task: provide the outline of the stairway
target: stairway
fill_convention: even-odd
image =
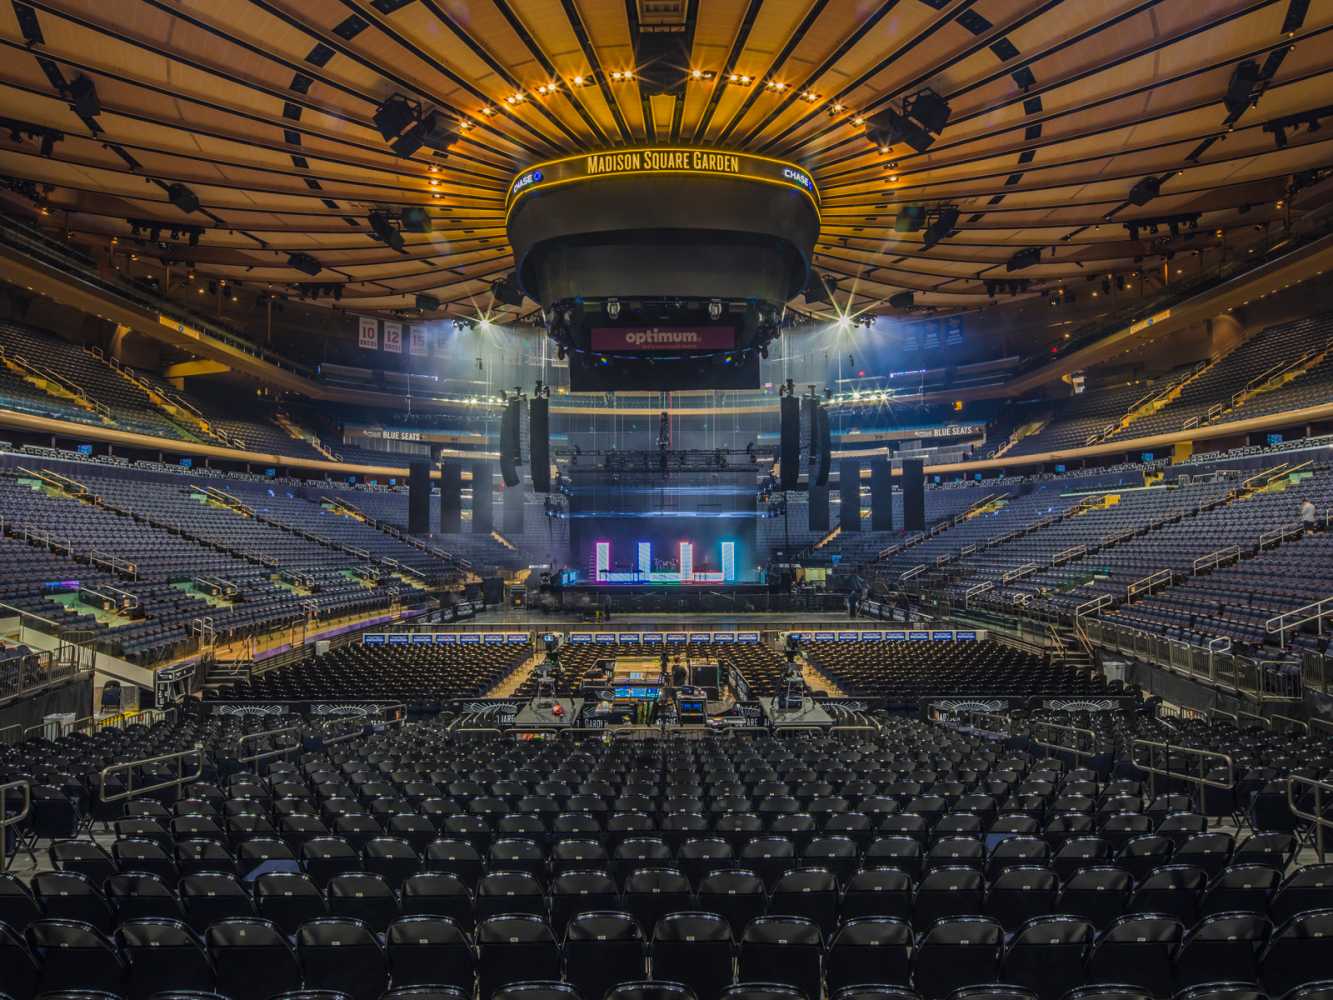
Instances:
[[[1010,436],[990,457],[994,459],[1001,458],[1021,441],[1025,438],[1041,432],[1051,421],[1051,417],[1028,422],[1017,428]]]
[[[111,416],[109,407],[91,398],[81,387],[62,375],[28,361],[20,354],[6,351],[0,346],[0,364],[23,381],[49,396],[69,402],[79,408],[96,415],[103,424],[112,426],[116,423]]]
[[[545,661],[547,655],[545,650],[538,650],[526,659],[507,676],[498,682],[484,697],[489,698],[505,698],[512,697],[539,665]]]
[[[273,416],[273,421],[294,440],[302,441],[307,444],[329,461],[340,462],[342,458],[333,452],[324,445],[318,436],[297,424],[290,416],[280,411],[276,411]]]
[[[197,409],[181,398],[170,395],[142,378],[130,368],[121,364],[115,359],[92,354],[125,381],[140,391],[151,406],[169,418],[182,431],[185,440],[203,443],[212,442],[234,447],[237,443],[216,432]]]

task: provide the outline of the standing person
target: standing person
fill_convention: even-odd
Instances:
[[[1299,513],[1300,521],[1306,533],[1311,533],[1314,531],[1316,522],[1316,508],[1313,502],[1307,497],[1300,502]]]

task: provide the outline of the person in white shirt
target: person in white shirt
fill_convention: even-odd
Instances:
[[[1299,512],[1300,520],[1307,533],[1313,532],[1316,522],[1316,507],[1310,499],[1306,498],[1301,501]]]

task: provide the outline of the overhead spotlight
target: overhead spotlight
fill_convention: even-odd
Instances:
[[[613,320],[617,319],[620,315],[621,311],[621,304],[618,298],[613,297],[608,299],[605,306],[605,310],[608,317]]]
[[[423,125],[420,121],[391,142],[391,148],[396,155],[403,158],[412,157],[424,144],[425,135]]]
[[[167,188],[168,198],[175,207],[188,214],[198,211],[200,207],[200,200],[188,187],[179,183],[172,183]]]
[[[949,103],[929,89],[925,89],[904,101],[904,112],[925,127],[928,131],[937,135],[942,132],[947,124],[951,111]]]
[[[501,304],[516,307],[521,306],[524,298],[524,293],[518,282],[516,274],[512,272],[491,284],[491,291],[494,299]]]
[[[1288,139],[1285,126],[1280,124],[1272,123],[1268,123],[1263,126],[1263,130],[1272,134],[1275,142],[1276,148],[1280,149],[1285,148],[1288,144]]]
[[[817,305],[831,302],[831,290],[836,288],[836,279],[820,275],[812,271],[809,275],[802,293],[805,301],[808,305]]]
[[[1131,240],[1136,242],[1139,238],[1139,225],[1136,223],[1124,223]]]
[[[914,292],[909,290],[896,293],[889,298],[889,305],[893,308],[903,310],[911,309],[914,305]]]
[[[381,103],[373,115],[373,122],[385,141],[390,142],[400,135],[415,118],[414,106],[402,94],[394,94]]]
[[[716,78],[716,72],[712,70],[707,70],[697,68],[690,70],[689,79],[693,81],[710,81]]]
[[[1223,99],[1230,116],[1235,117],[1243,113],[1250,104],[1253,91],[1259,82],[1260,74],[1259,64],[1252,60],[1245,60],[1236,66],[1229,80],[1228,87]]]
[[[747,74],[741,74],[733,72],[727,75],[726,82],[732,85],[747,87],[751,85],[754,81],[753,77]]]
[[[571,86],[580,88],[592,85],[595,81],[595,77],[591,75],[577,74],[568,79]]]
[[[1115,277],[1115,286],[1117,291],[1123,292],[1126,288],[1126,281],[1124,275],[1117,274]]]
[[[1111,290],[1111,283],[1109,279],[1104,277],[1101,282],[1101,290],[1104,295],[1109,295]]]
[[[899,143],[905,143],[917,152],[926,152],[934,142],[934,138],[927,129],[900,114],[890,106],[866,121],[866,139],[881,149],[887,149]]]
[[[1012,255],[1006,265],[1006,270],[1012,272],[1036,265],[1040,263],[1041,248],[1031,247],[1019,251]]]
[[[1161,183],[1158,178],[1151,176],[1142,179],[1133,185],[1128,195],[1128,199],[1132,204],[1141,207],[1146,205],[1159,195]]]
[[[188,242],[190,246],[198,246],[199,244],[202,233],[202,229],[193,226],[188,232]]]
[[[424,312],[431,312],[439,309],[441,304],[439,299],[435,296],[424,293],[417,293],[415,297],[415,304],[417,309]]]
[[[992,299],[996,298],[998,287],[998,282],[994,281],[985,281],[984,284],[987,296]]]
[[[789,85],[781,81],[769,80],[765,82],[765,89],[771,92],[781,93],[786,91]]]
[[[81,74],[68,85],[68,93],[77,114],[84,118],[94,118],[101,113],[101,107],[94,82],[88,77]]]
[[[401,216],[401,223],[402,231],[416,233],[428,233],[432,231],[432,221],[426,209],[418,206],[403,208]]]
[[[536,86],[535,91],[539,96],[550,96],[558,92],[559,88],[557,83],[552,82],[550,83],[543,83]]]
[[[49,158],[52,154],[55,144],[60,137],[59,133],[51,131],[42,132],[39,152],[42,157]]]
[[[609,79],[615,83],[625,83],[635,79],[635,75],[633,71],[625,70],[613,70],[609,75]]]
[[[433,110],[424,116],[420,122],[412,131],[418,131],[421,144],[439,153],[444,153],[461,138],[459,133],[446,116]]]
[[[401,232],[392,225],[388,212],[377,209],[369,214],[369,223],[374,234],[379,240],[398,252],[405,252],[405,241]]]
[[[322,269],[320,262],[312,256],[302,252],[289,254],[287,266],[311,276],[317,275]]]
[[[819,94],[813,91],[808,90],[803,92],[799,95],[801,100],[811,104],[817,103],[821,99]]]
[[[924,249],[930,249],[941,240],[952,234],[959,217],[959,209],[954,206],[941,206],[937,211],[936,218],[927,228],[924,235]]]

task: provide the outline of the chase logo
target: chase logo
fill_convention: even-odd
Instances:
[[[813,184],[809,176],[802,172],[791,168],[784,168],[782,172],[784,178],[797,184],[808,191],[813,191]]]
[[[526,173],[515,181],[511,190],[511,194],[515,194],[533,184],[540,182],[543,178],[543,173],[539,169]]]

